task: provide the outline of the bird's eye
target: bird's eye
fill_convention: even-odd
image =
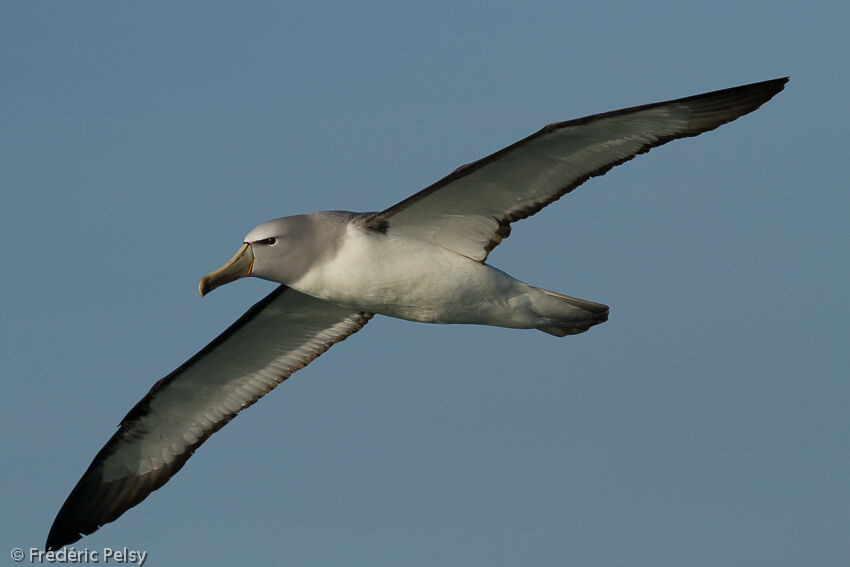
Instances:
[[[272,237],[258,241],[262,244],[265,244],[270,245],[275,244],[276,240],[276,238]]]

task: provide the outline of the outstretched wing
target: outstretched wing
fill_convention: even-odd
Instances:
[[[238,412],[252,404],[297,370],[305,366],[333,345],[362,328],[371,317],[371,313],[360,313],[301,293],[281,285],[253,307],[218,337],[176,370],[155,384],[149,392],[123,419],[117,431],[96,456],[61,508],[51,528],[46,544],[48,551],[72,543],[118,517],[168,481],[208,437],[231,420]]]
[[[538,132],[478,161],[462,166],[441,180],[395,205],[364,220],[371,229],[425,240],[476,260],[484,261],[491,250],[510,234],[510,223],[532,215],[589,179],[671,140],[698,135],[755,110],[783,89],[787,77],[674,100],[624,109],[548,125]]]

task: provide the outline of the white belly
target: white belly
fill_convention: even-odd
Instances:
[[[291,286],[299,291],[360,310],[416,321],[439,323],[470,323],[529,328],[540,322],[531,310],[526,293],[527,286],[496,269],[431,244],[368,231],[349,225],[345,244],[334,259],[312,269]]]

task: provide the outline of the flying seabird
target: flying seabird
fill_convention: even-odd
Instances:
[[[553,124],[489,156],[459,168],[427,188],[376,214],[329,211],[280,218],[261,224],[248,233],[237,253],[221,268],[201,278],[198,288],[202,296],[221,285],[249,275],[281,284],[193,357],[157,383],[130,411],[80,479],[58,513],[46,540],[46,549],[56,549],[76,541],[122,515],[168,481],[206,439],[240,412],[335,344],[361,329],[376,314],[429,323],[463,323],[535,329],[560,337],[583,332],[607,319],[609,307],[528,285],[484,263],[492,249],[510,234],[510,224],[533,214],[595,176],[671,140],[698,135],[755,110],[784,88],[787,77],[669,101],[633,107]]]

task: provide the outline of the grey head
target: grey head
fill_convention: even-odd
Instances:
[[[199,283],[199,292],[203,296],[217,287],[246,276],[252,276],[284,284],[289,284],[298,280],[314,266],[332,259],[338,252],[343,244],[348,223],[363,214],[344,211],[323,211],[274,219],[258,225],[245,236],[243,245],[225,265],[203,277]]]

